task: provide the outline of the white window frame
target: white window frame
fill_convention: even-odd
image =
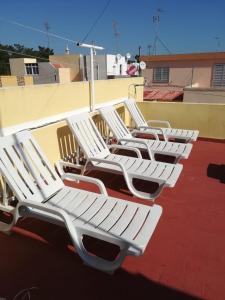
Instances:
[[[39,73],[38,63],[25,63],[26,76],[27,75],[38,75]]]

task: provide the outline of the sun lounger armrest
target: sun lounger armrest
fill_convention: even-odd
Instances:
[[[127,139],[128,138],[124,138],[117,140],[120,142],[132,142],[143,145],[146,149],[148,153],[151,160],[154,160],[154,156],[151,150],[148,146],[147,142],[143,141],[139,141],[139,140],[135,138],[131,138]],[[127,147],[129,147],[128,145]]]
[[[94,184],[99,188],[101,194],[103,194],[107,196],[108,194],[106,190],[105,186],[102,181],[96,178],[94,178],[77,174],[67,173],[66,173],[62,175],[61,179],[63,180],[78,181],[82,181]]]
[[[64,167],[74,168],[78,167],[76,168],[81,168],[81,165],[77,165],[73,163],[64,161],[61,159],[59,160],[55,163],[55,166],[61,178],[65,173],[64,168]]]
[[[158,134],[153,132],[151,133],[145,132],[144,134],[146,135],[150,135],[154,136],[156,140],[159,140]],[[135,129],[131,131],[132,136],[133,135],[138,134],[143,134],[143,133],[141,130]],[[147,128],[149,128],[148,126]]]
[[[160,130],[160,134],[163,135],[164,140],[167,141],[168,140],[166,136],[164,135],[163,131],[160,127],[146,126],[139,126],[138,128],[141,132],[141,129],[144,129],[149,130],[147,129],[152,130],[157,130],[159,132]]]
[[[55,163],[55,164],[58,171],[62,180],[78,181],[82,181],[94,184],[98,187],[101,194],[108,195],[105,187],[102,181],[96,178],[94,178],[77,174],[71,173],[65,173],[63,167],[67,167],[74,168],[77,166],[74,164],[69,162],[65,162],[62,160],[60,160]],[[79,165],[78,167],[80,168],[84,166]]]
[[[112,161],[106,159],[96,158],[90,158],[89,161],[94,162],[104,163],[107,164],[111,165],[115,165],[119,167],[120,167],[121,170],[125,173],[127,173],[124,167],[120,162]]]
[[[120,162],[112,161],[106,159],[94,158],[90,158],[89,161],[94,162],[105,163],[105,164],[118,166],[121,170],[123,174],[128,187],[132,192],[132,193],[138,197],[140,196],[138,195],[137,194],[134,190],[127,172],[124,166]]]
[[[142,158],[142,156],[140,150],[134,147],[130,147],[114,144],[110,145],[107,147],[110,149],[116,148],[114,149],[120,149],[127,150],[135,152],[138,158]]]
[[[153,123],[158,123],[166,125],[168,128],[171,128],[171,126],[169,122],[170,121],[158,120],[148,120],[147,123],[148,124],[152,125],[150,124]]]

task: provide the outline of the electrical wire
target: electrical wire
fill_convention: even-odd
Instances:
[[[111,2],[111,0],[108,0],[106,4],[103,8],[102,10],[91,26],[89,30],[82,40],[81,43],[83,43],[87,38],[93,30],[96,25],[102,17],[107,9]]]
[[[24,28],[27,29],[44,34],[46,35],[46,31],[36,28],[32,26],[27,25],[11,20],[0,17],[0,20],[6,22],[10,24],[16,25]],[[48,35],[52,37],[56,38],[69,42],[73,43],[77,43],[78,41],[73,40],[69,38],[65,37],[62,36],[54,33],[48,32]]]

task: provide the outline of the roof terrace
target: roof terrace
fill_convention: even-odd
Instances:
[[[180,161],[185,167],[174,189],[164,189],[155,202],[163,207],[163,214],[155,233],[142,257],[127,257],[120,269],[112,276],[84,266],[78,255],[74,255],[69,236],[65,229],[42,221],[28,218],[20,220],[14,228],[11,237],[0,233],[1,254],[0,267],[1,273],[0,298],[11,299],[25,289],[29,290],[31,299],[69,299],[73,297],[85,299],[145,298],[149,297],[161,299],[224,299],[225,292],[224,281],[225,260],[224,256],[225,242],[223,237],[225,229],[224,215],[225,211],[225,180],[224,105],[168,103],[148,103],[140,102],[140,107],[146,118],[169,119],[174,126],[179,123],[182,128],[195,128],[200,130],[200,138],[194,145],[189,159]],[[17,129],[41,125],[55,121],[55,116],[59,117],[60,110],[65,114],[75,108],[82,110],[83,105],[72,96],[74,85],[67,86],[67,95],[63,94],[62,85],[53,87],[42,87],[40,92],[37,87],[18,88],[7,91],[11,96],[4,95],[8,102],[1,103],[2,123],[3,132],[9,133]],[[59,121],[34,130],[34,134],[52,162],[60,158],[68,158],[74,147],[68,148],[67,137],[68,129],[63,121]],[[93,171],[89,175],[102,179],[106,185],[109,194],[126,200],[149,203],[131,196],[122,177]],[[126,88],[120,81],[99,82],[98,104],[102,106],[104,97],[108,102],[113,99],[122,99],[132,83],[125,80]],[[90,251],[96,251],[104,257],[110,257],[115,250],[107,244],[89,239],[85,241]],[[114,94],[112,99],[100,93],[106,83],[109,93],[110,89]],[[94,190],[93,185],[80,183],[75,185],[83,189]],[[120,105],[120,110],[126,121],[130,122],[127,114]],[[112,84],[116,84],[122,92],[115,91]],[[10,110],[10,100],[14,104],[15,110]],[[85,99],[86,87],[80,97]],[[31,91],[37,90],[34,94],[35,102],[31,96]],[[137,90],[136,95],[137,99],[142,91]],[[25,97],[20,96],[24,92]],[[17,99],[12,97],[18,95]]]

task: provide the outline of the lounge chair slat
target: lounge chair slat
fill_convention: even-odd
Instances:
[[[110,230],[120,218],[122,216],[123,212],[127,206],[127,204],[124,200],[124,202],[118,202],[117,204],[111,212],[110,214],[98,227],[103,230],[108,231]]]
[[[118,201],[112,201],[111,198],[108,198],[107,201],[98,213],[89,221],[89,225],[92,226],[98,227],[110,214],[113,209],[118,203]]]
[[[124,238],[133,240],[141,229],[147,217],[150,212],[150,210],[145,207],[139,207],[132,221],[126,229],[122,234],[121,236]]]
[[[101,211],[101,210],[104,206],[104,205],[107,201],[107,200],[104,195],[103,198],[100,194],[97,198],[97,199],[82,215],[82,221],[83,219],[85,223],[88,223],[97,213]]]
[[[120,218],[114,225],[110,230],[109,232],[113,234],[119,235],[123,235],[122,234],[132,221],[132,220],[137,212],[138,211],[138,207],[127,206]]]
[[[41,198],[41,202],[43,199],[40,192],[38,188],[36,187],[34,182],[30,180],[27,170],[23,171],[24,167],[22,170],[18,164],[18,169],[14,162],[9,159],[4,150],[6,149],[0,149],[0,159],[2,162],[1,170],[2,174],[4,172],[7,177],[8,172],[11,176],[11,179],[10,184],[14,186],[16,189],[18,196],[22,198],[28,199]],[[8,147],[7,152],[9,152],[11,148],[11,147],[12,146]],[[4,171],[5,168],[5,173]]]

